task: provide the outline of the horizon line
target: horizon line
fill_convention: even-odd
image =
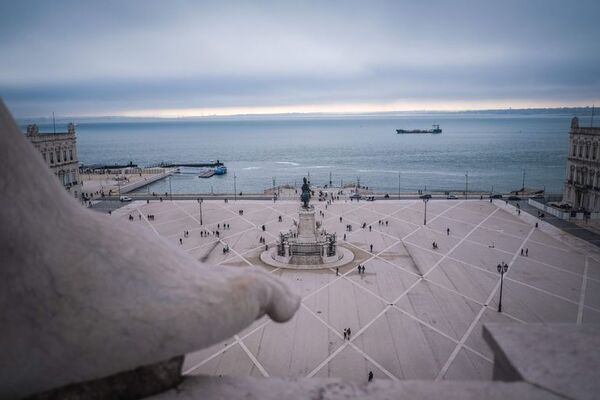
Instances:
[[[214,113],[210,114],[206,113],[191,115],[184,115],[170,114],[167,109],[166,112],[154,114],[146,114],[146,112],[133,112],[118,114],[87,114],[59,115],[54,118],[61,119],[75,118],[84,119],[151,119],[164,120],[175,119],[179,120],[188,119],[256,117],[315,116],[348,116],[371,115],[409,114],[420,113],[438,113],[442,114],[467,113],[496,112],[509,112],[566,110],[571,109],[594,109],[595,105],[586,105],[537,106],[527,107],[470,108],[442,109],[415,109],[407,110],[351,111],[303,111],[269,112],[227,113]],[[34,120],[53,119],[51,115],[45,116],[30,116],[14,117],[18,120]]]

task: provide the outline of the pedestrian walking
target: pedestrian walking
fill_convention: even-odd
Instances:
[[[339,276],[339,267],[336,267],[336,276]]]
[[[344,242],[346,239],[346,235],[344,232],[343,238]]]
[[[373,244],[370,244],[370,252],[373,252]]]
[[[350,340],[351,336],[351,329],[349,328],[347,328],[347,339]]]
[[[525,254],[528,258],[528,248],[526,248],[525,253]]]
[[[369,232],[373,231],[372,230],[372,228],[370,224],[369,226]]]
[[[182,238],[179,238],[180,245],[182,245]]]
[[[524,250],[525,249],[521,248],[521,256],[525,255],[524,254]]]
[[[342,218],[341,215],[339,219],[340,223],[342,222]]]
[[[368,382],[371,382],[373,379],[374,375],[372,371],[369,371],[368,378]]]
[[[535,228],[538,228],[538,222],[535,223]]]
[[[344,339],[345,341],[347,338],[347,329],[346,327],[343,331]]]
[[[447,228],[447,236],[449,236],[450,232],[450,228]]]

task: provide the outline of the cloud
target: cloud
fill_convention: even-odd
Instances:
[[[0,92],[16,115],[46,114],[57,109],[66,114],[119,114],[134,110],[263,107],[345,104],[454,103],[470,101],[531,101],[549,104],[561,99],[571,103],[597,99],[600,87],[600,55],[595,48],[600,27],[595,22],[600,2],[578,2],[576,7],[560,1],[502,2],[494,3],[471,1],[413,3],[409,2],[201,2],[175,1],[167,3],[149,1],[65,2],[24,1],[0,3]]]

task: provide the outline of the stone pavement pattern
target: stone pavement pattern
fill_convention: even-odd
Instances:
[[[356,256],[353,262],[339,270],[340,277],[332,270],[294,271],[263,266],[259,257],[265,246],[258,241],[263,236],[269,246],[274,245],[280,231],[287,231],[297,217],[298,202],[240,201],[204,201],[202,205],[203,226],[199,226],[200,208],[196,201],[134,202],[114,212],[112,217],[141,230],[149,230],[203,262],[218,268],[222,266],[264,269],[279,277],[303,297],[302,306],[291,321],[280,325],[264,318],[230,339],[186,356],[183,371],[189,375],[244,375],[262,377],[333,377],[355,382],[365,381],[369,371],[373,371],[376,379],[489,380],[492,376],[492,353],[482,336],[483,323],[495,322],[520,324],[534,322],[600,323],[600,254],[597,248],[541,224],[537,230],[533,221],[486,201],[431,200],[427,206],[427,225],[423,227],[423,202],[419,200],[373,202],[314,204],[325,216],[319,218],[328,231],[337,233],[340,244],[352,250]],[[511,267],[505,276],[502,314],[496,312],[500,283],[496,265],[503,260]],[[344,328],[352,329],[351,340],[343,340]],[[217,231],[220,235],[201,236],[200,231]],[[366,266],[365,275],[356,273],[358,264]],[[345,231],[347,223],[352,225],[352,232]],[[227,253],[222,252],[226,243],[231,250]],[[521,249],[528,250],[528,256],[521,256]],[[432,249],[432,241],[437,241],[438,249]]]

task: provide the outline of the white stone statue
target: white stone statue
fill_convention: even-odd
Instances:
[[[66,385],[104,377],[115,373],[158,362],[208,346],[231,336],[265,314],[280,322],[290,319],[299,306],[299,297],[289,291],[285,285],[271,275],[251,269],[243,270],[203,265],[182,251],[147,233],[134,231],[126,225],[119,225],[111,217],[85,209],[66,192],[19,129],[2,102],[0,103],[0,399],[20,398]]]

